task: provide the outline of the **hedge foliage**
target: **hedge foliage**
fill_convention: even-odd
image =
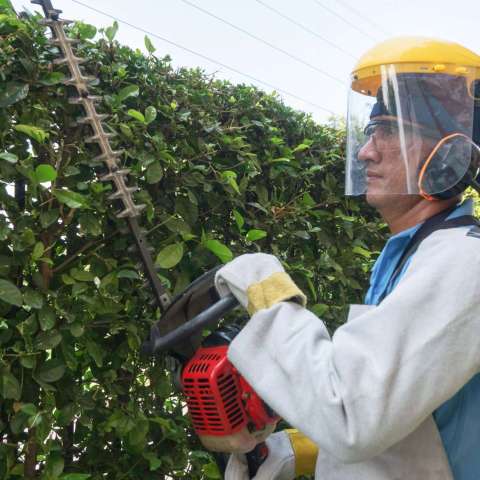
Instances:
[[[150,296],[136,267],[136,255],[127,250],[132,242],[124,221],[115,218],[115,207],[107,200],[112,185],[98,181],[103,167],[92,160],[98,152],[83,140],[91,133],[73,121],[84,112],[68,102],[69,90],[61,83],[66,72],[50,63],[56,55],[36,17],[18,19],[4,0],[0,1],[0,440],[0,478],[107,479],[220,478],[211,457],[202,450],[189,428],[181,398],[175,393],[164,359],[141,363],[138,348],[159,313],[149,306]],[[99,109],[109,114],[108,127],[117,134],[114,146],[126,150],[121,162],[133,170],[128,182],[141,187],[135,198],[148,206],[142,218],[163,280],[176,293],[204,271],[243,252],[269,251],[278,256],[309,297],[309,306],[333,328],[343,321],[346,304],[361,301],[366,284],[366,271],[381,243],[383,234],[371,212],[356,201],[343,197],[343,131],[335,126],[319,126],[304,113],[293,111],[276,98],[248,85],[233,85],[194,69],[173,70],[167,57],[158,59],[150,42],[146,38],[147,56],[115,42],[116,25],[96,33],[95,27],[77,22],[68,34],[81,40],[77,55],[88,59],[84,70],[100,79],[94,93],[104,96]]]

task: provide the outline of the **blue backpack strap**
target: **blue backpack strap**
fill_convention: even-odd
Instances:
[[[469,226],[474,225],[480,228],[480,221],[476,218],[470,215],[465,215],[446,220],[447,218],[456,208],[456,206],[445,210],[434,216],[426,220],[413,236],[410,240],[402,255],[396,265],[393,273],[389,281],[389,285],[391,285],[402,271],[406,263],[414,253],[415,253],[422,241],[435,231],[445,229],[456,228],[462,226]],[[387,288],[379,300],[379,304],[387,295]]]

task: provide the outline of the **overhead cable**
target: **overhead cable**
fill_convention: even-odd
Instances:
[[[260,42],[281,53],[298,62],[339,83],[345,86],[345,82],[339,78],[325,71],[287,51],[279,47],[278,47],[262,38],[214,14],[213,13],[198,6],[188,0],[180,0],[184,3],[221,22],[226,24],[232,28],[243,33],[248,36]]]
[[[386,36],[390,36],[392,35],[388,32],[381,26],[370,18],[361,13],[358,9],[356,9],[342,0],[336,0],[338,4],[339,3],[343,5],[343,6],[351,11],[355,14],[360,18],[369,23],[379,31]]]
[[[339,51],[352,58],[356,59],[357,57],[333,42],[322,36],[313,30],[299,22],[284,14],[268,4],[262,0],[253,0],[255,1],[276,14],[281,17],[305,31],[316,37],[322,41],[328,44]]]
[[[70,0],[73,2],[107,17],[157,39],[174,46],[191,54],[213,63],[244,77],[266,86],[276,91],[298,100],[315,108],[326,112],[332,115],[336,115],[333,111],[329,109],[288,91],[263,80],[257,78],[247,73],[241,71],[224,63],[172,41],[155,33],[121,19],[78,0]]]
[[[353,23],[341,15],[330,8],[321,3],[319,0],[313,0],[313,2],[317,4],[317,5],[331,13],[333,15],[340,19],[345,23],[353,28],[360,33],[366,36],[375,41],[379,40],[378,39],[367,32],[363,30]]]

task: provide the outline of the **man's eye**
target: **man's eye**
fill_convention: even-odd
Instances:
[[[377,130],[378,135],[383,137],[396,135],[397,131],[396,127],[392,125],[381,125]]]
[[[396,125],[373,125],[365,127],[364,134],[367,137],[374,135],[378,138],[383,138],[398,135],[398,129]]]

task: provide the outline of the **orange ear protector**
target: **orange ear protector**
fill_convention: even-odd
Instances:
[[[462,133],[453,133],[442,138],[435,146],[420,168],[418,178],[418,186],[420,194],[426,199],[432,201],[449,199],[461,193],[469,186],[475,186],[480,166],[480,147],[469,137]]]

